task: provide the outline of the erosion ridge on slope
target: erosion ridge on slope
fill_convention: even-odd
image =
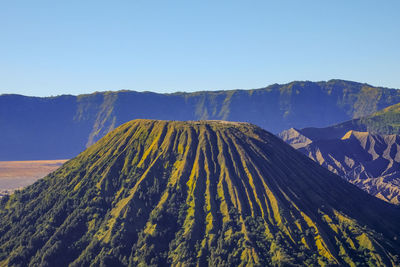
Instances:
[[[2,130],[0,134],[0,160],[32,160],[64,158],[72,158],[116,127],[135,118],[178,120],[217,119],[235,121],[248,121],[275,133],[291,127],[301,128],[310,126],[321,127],[367,115],[393,104],[400,102],[400,91],[396,90],[371,86],[367,84],[338,80],[332,80],[327,82],[293,82],[281,85],[275,84],[262,89],[246,90],[212,91],[188,93],[162,94],[129,91],[107,92],[76,96],[64,96],[44,98],[4,95],[0,95],[0,126]]]
[[[321,128],[310,127],[299,130],[293,128],[283,131],[279,135],[283,140],[331,171],[338,174],[373,195],[389,202],[396,204],[400,204],[400,164],[399,148],[400,144],[400,103],[388,107],[373,114],[341,123],[327,127]]]
[[[320,132],[312,133],[309,127],[307,131],[292,129],[282,132],[279,136],[285,141],[327,169],[339,175],[372,195],[394,204],[400,204],[400,135],[389,135],[375,134],[350,130],[340,138],[330,138],[322,135],[318,138]]]
[[[109,266],[142,264],[149,265],[173,264],[226,266],[282,264],[393,265],[398,264],[400,215],[399,209],[367,194],[302,155],[273,135],[249,123],[207,122],[176,122],[145,120],[135,120],[121,126],[53,173],[25,189],[3,199],[0,204],[0,265],[68,265],[75,266],[104,264]]]

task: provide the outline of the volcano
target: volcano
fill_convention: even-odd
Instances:
[[[246,266],[287,265],[395,266],[400,264],[400,209],[368,194],[317,164],[273,135],[252,124],[220,121],[196,121],[190,122],[147,120],[135,120],[122,125],[54,172],[30,186],[0,200],[0,266],[166,266]]]

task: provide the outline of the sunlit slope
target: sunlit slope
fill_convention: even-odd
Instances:
[[[212,121],[190,122],[176,122],[145,120],[134,120],[118,128],[52,174],[10,197],[3,199],[0,205],[0,265],[22,265],[79,266],[104,264],[108,266],[129,265],[176,265],[181,266],[204,265],[223,266],[283,264],[316,265],[381,265],[394,266],[399,263],[400,243],[400,209],[371,196],[321,167],[273,135],[251,124]]]

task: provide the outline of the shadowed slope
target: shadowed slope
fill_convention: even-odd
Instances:
[[[369,132],[375,134],[383,134],[388,135],[395,134],[400,135],[400,103],[399,103],[381,110],[370,115],[343,122],[332,126],[321,128],[308,127],[297,131],[301,131],[301,134],[313,140],[324,140],[340,138],[346,134],[347,132],[352,130],[362,132]],[[288,134],[287,129],[280,134]],[[282,136],[281,138],[286,139]]]
[[[374,87],[367,84],[338,80],[332,80],[325,82],[294,82],[280,85],[276,84],[263,88],[250,90],[207,91],[188,93],[161,94],[146,92],[123,91],[94,93],[86,95],[49,97],[44,98],[13,95],[0,95],[0,160],[32,160],[66,158],[72,158],[115,128],[128,121],[141,118],[169,120],[216,120],[244,121],[254,123],[267,130],[276,133],[291,127],[322,127],[370,114],[386,107],[400,102],[400,91],[386,88]]]
[[[58,170],[24,190],[2,200],[0,206],[0,264],[31,265],[66,265],[79,266],[91,264],[122,265],[154,264],[193,265],[212,265],[325,264],[347,265],[364,264],[389,266],[399,264],[397,256],[400,250],[400,210],[359,190],[302,155],[273,135],[251,124],[212,121],[190,122],[176,122],[145,120],[135,120],[119,127]]]

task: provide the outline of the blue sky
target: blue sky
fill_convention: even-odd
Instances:
[[[258,88],[274,83],[284,83],[296,80],[320,81],[336,78],[358,81],[386,87],[400,88],[400,1],[336,0],[294,1],[221,1],[49,1],[0,1],[0,93],[14,93],[39,96],[66,94],[78,94],[98,91],[127,89],[141,91],[146,90],[160,92]]]

